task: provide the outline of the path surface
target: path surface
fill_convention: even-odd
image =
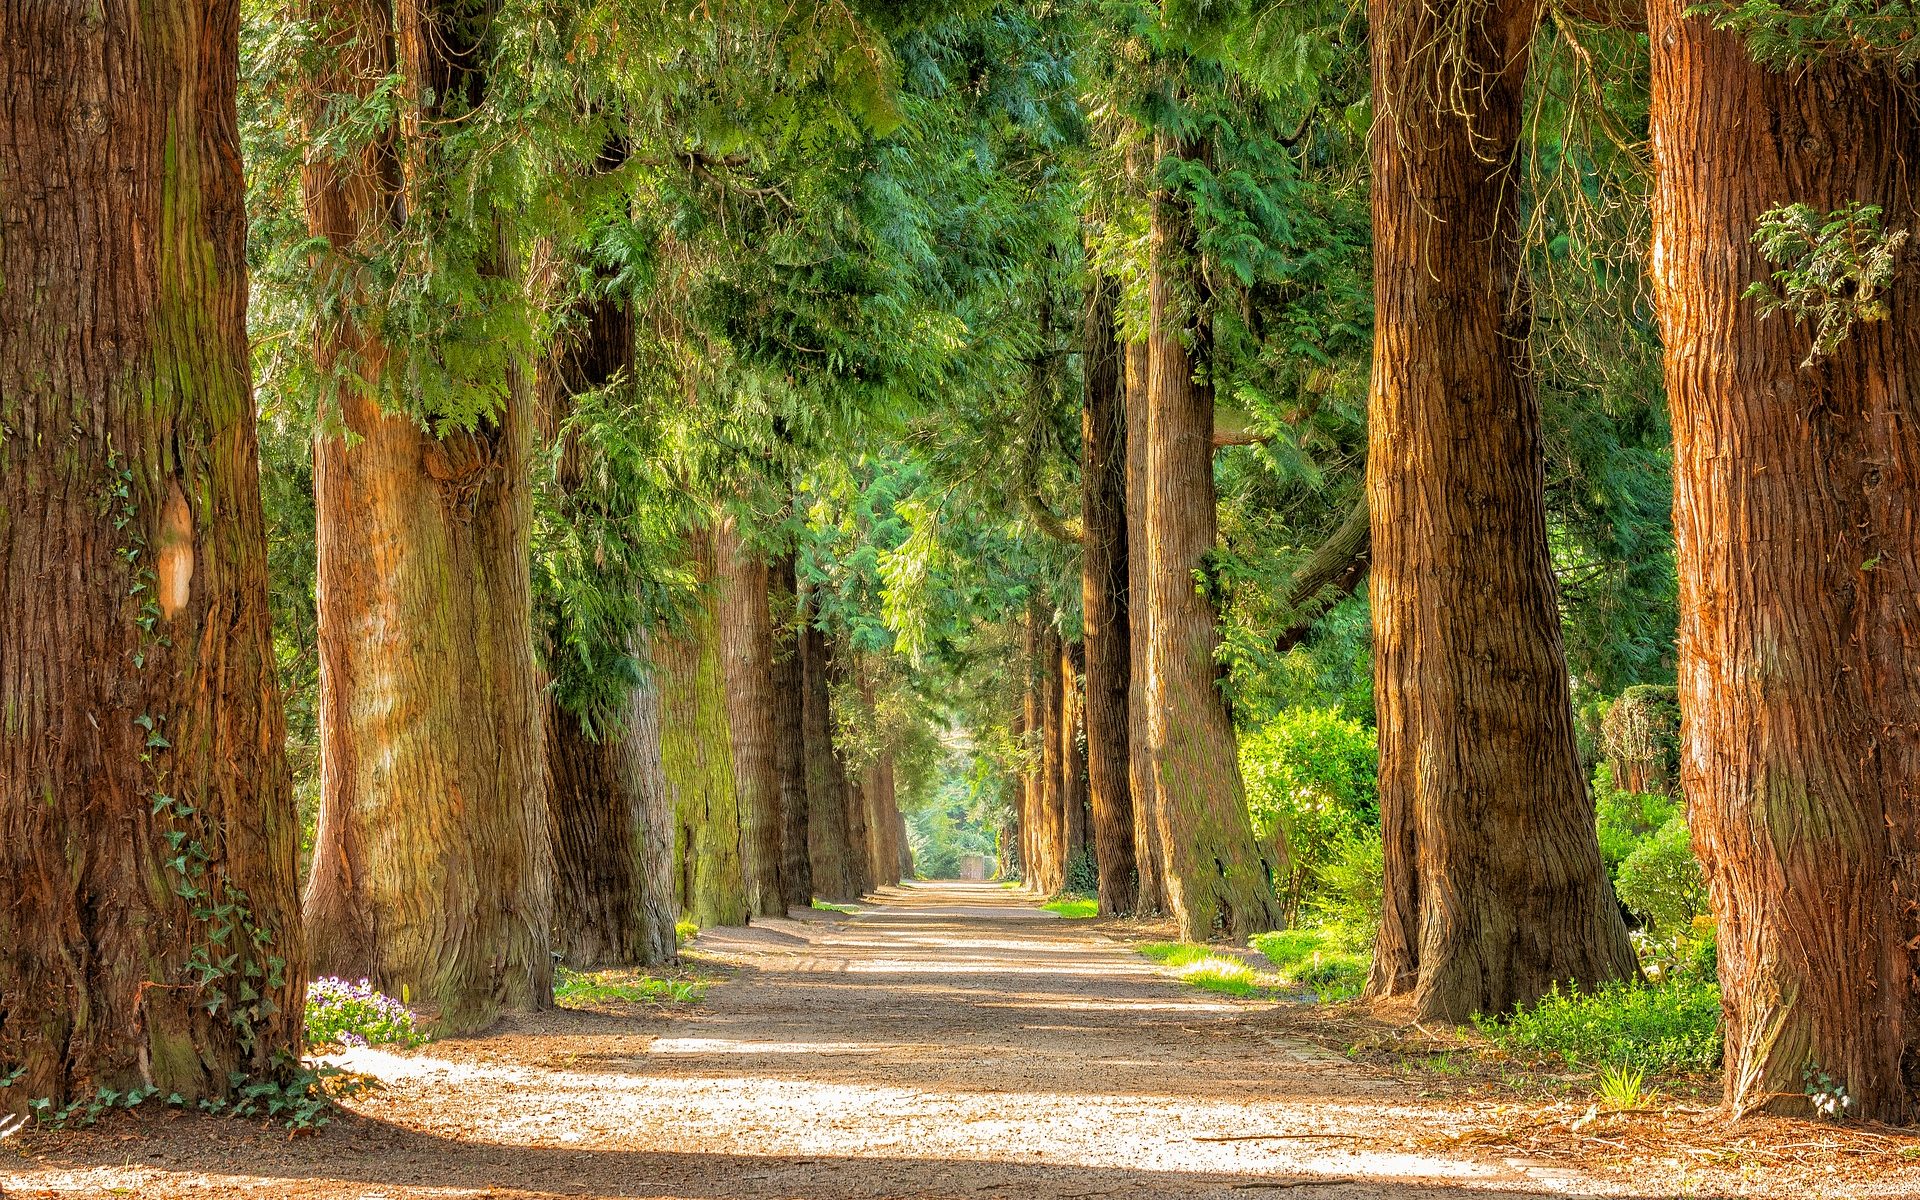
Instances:
[[[320,1137],[293,1140],[237,1122],[163,1116],[142,1119],[136,1131],[68,1135],[29,1143],[30,1162],[0,1160],[9,1197],[59,1196],[377,1198],[469,1197],[922,1197],[1081,1200],[1092,1197],[1284,1196],[1328,1200],[1453,1200],[1520,1195],[1675,1195],[1674,1191],[1619,1192],[1589,1179],[1503,1158],[1495,1147],[1478,1160],[1422,1151],[1423,1140],[1467,1116],[1316,1050],[1263,1033],[1257,1007],[1223,1001],[1181,985],[1110,937],[1049,915],[996,885],[942,884],[890,889],[857,917],[816,913],[702,936],[701,948],[740,968],[693,1011],[616,1017],[564,1010],[514,1022],[485,1037],[443,1041],[410,1053],[356,1052],[351,1064],[386,1083]]]

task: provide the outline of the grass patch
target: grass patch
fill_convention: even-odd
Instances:
[[[1098,900],[1075,895],[1067,894],[1052,899],[1040,906],[1045,910],[1053,912],[1064,918],[1073,919],[1093,918],[1098,916]]]
[[[1325,930],[1297,928],[1255,935],[1249,944],[1273,964],[1283,980],[1289,984],[1311,989],[1321,1001],[1336,1001],[1354,998],[1363,991],[1370,968],[1370,959],[1344,948],[1334,933]]]
[[[675,936],[676,950],[696,938],[701,928],[694,922],[689,920],[681,920],[675,924]]]
[[[1272,992],[1274,982],[1238,959],[1219,955],[1207,946],[1189,943],[1144,943],[1135,948],[1140,954],[1171,969],[1181,981],[1211,992],[1241,997],[1264,996]]]
[[[642,1004],[665,1005],[699,1003],[704,997],[709,986],[706,980],[651,976],[636,971],[616,969],[593,972],[577,972],[561,966],[556,973],[554,996],[557,1003],[567,1007],[586,1008],[611,1004]]]
[[[851,915],[862,911],[856,906],[835,903],[814,898],[811,902],[811,908],[815,910]]]
[[[1721,1061],[1720,996],[1717,984],[1701,981],[1677,981],[1656,987],[1614,982],[1588,993],[1555,990],[1534,1005],[1503,1021],[1478,1016],[1476,1023],[1486,1036],[1508,1051],[1560,1058],[1573,1065],[1632,1067],[1649,1074],[1712,1071]]]

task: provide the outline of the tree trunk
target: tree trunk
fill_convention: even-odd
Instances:
[[[1150,609],[1148,674],[1145,692],[1168,906],[1187,940],[1206,940],[1223,934],[1238,940],[1281,923],[1272,883],[1276,865],[1267,861],[1251,830],[1238,765],[1235,735],[1218,680],[1218,619],[1214,601],[1196,579],[1215,543],[1216,499],[1212,468],[1213,396],[1211,385],[1195,380],[1195,362],[1205,362],[1204,322],[1189,319],[1174,308],[1171,266],[1178,256],[1196,254],[1189,217],[1178,198],[1157,192],[1152,205],[1146,512],[1147,602]],[[1161,153],[1193,158],[1195,151],[1161,134]]]
[[[1064,828],[1064,858],[1067,865],[1063,880],[1063,888],[1069,882],[1075,861],[1090,856],[1092,851],[1084,737],[1085,704],[1081,688],[1085,650],[1080,642],[1063,642],[1061,649],[1061,799]]]
[[[861,895],[849,829],[849,784],[839,755],[834,745],[826,637],[808,621],[800,627],[800,642],[803,677],[803,724],[809,816],[808,835],[814,891],[831,900],[851,900]]]
[[[192,1098],[229,1094],[229,1072],[263,1076],[299,1051],[305,960],[295,908],[295,820],[267,608],[266,554],[246,338],[245,220],[236,113],[238,4],[164,0],[154,5],[69,10],[10,4],[0,115],[0,193],[8,198],[0,247],[0,647],[0,1081],[0,1113],[23,1111],[30,1097],[64,1103],[145,1083]]]
[[[783,916],[787,905],[781,875],[784,822],[780,806],[782,782],[775,727],[774,648],[768,565],[746,547],[732,518],[723,518],[717,528],[721,573],[721,633],[740,820],[740,844],[749,914]]]
[[[578,718],[553,701],[547,705],[547,753],[551,822],[555,859],[555,947],[569,965],[579,968],[629,964],[654,965],[674,961],[677,910],[673,866],[673,812],[662,768],[658,692],[653,678],[636,684],[620,726],[596,729],[590,737]]]
[[[1146,342],[1128,342],[1125,347],[1126,493],[1128,663],[1127,706],[1128,750],[1128,784],[1133,806],[1134,858],[1138,878],[1135,911],[1143,916],[1166,912],[1164,844],[1161,840],[1151,753],[1150,725],[1146,704],[1150,641],[1150,612],[1147,561],[1147,449],[1150,438],[1150,407],[1146,399],[1150,360]]]
[[[708,526],[688,533],[688,557],[702,587],[701,601],[682,629],[655,638],[655,656],[661,699],[663,768],[675,814],[675,862],[677,866],[677,891],[682,911],[701,927],[745,924],[749,916],[741,859],[741,833],[728,708],[728,691],[723,656],[715,531]]]
[[[777,560],[770,570],[770,607],[774,628],[773,686],[775,755],[780,787],[779,796],[783,825],[781,879],[789,908],[809,908],[814,886],[808,842],[809,808],[807,792],[807,766],[803,719],[805,692],[799,641],[799,620],[795,557],[789,553]]]
[[[1911,1065],[1920,1053],[1920,907],[1920,659],[1920,282],[1910,244],[1887,299],[1891,319],[1856,324],[1840,347],[1803,368],[1812,336],[1780,314],[1765,319],[1741,292],[1772,269],[1749,241],[1765,208],[1800,201],[1823,215],[1857,200],[1884,208],[1887,229],[1917,229],[1913,165],[1920,160],[1920,116],[1913,95],[1884,77],[1826,62],[1778,75],[1754,66],[1742,44],[1669,0],[1652,4],[1655,272],[1674,425],[1683,789],[1719,923],[1719,966],[1725,1009],[1725,1097],[1732,1111],[1807,1112],[1810,1077],[1827,1074],[1854,1102],[1842,1115],[1904,1124],[1920,1112]]]
[[[1040,767],[1034,798],[1035,849],[1030,882],[1044,895],[1060,893],[1065,883],[1068,827],[1064,802],[1063,707],[1061,638],[1052,623],[1043,618],[1036,638]]]
[[[1082,466],[1083,596],[1085,663],[1085,721],[1088,782],[1099,883],[1099,912],[1109,916],[1133,910],[1138,894],[1133,799],[1129,782],[1129,708],[1130,639],[1128,621],[1127,434],[1120,350],[1116,338],[1112,281],[1097,276],[1090,296],[1084,337],[1085,377]]]
[[[912,880],[918,876],[909,834],[909,830],[905,816],[899,809],[896,800],[895,809],[897,862],[898,880],[903,881]]]
[[[1544,514],[1542,444],[1527,347],[1529,312],[1518,240],[1519,181],[1510,175],[1535,12],[1526,0],[1499,0],[1465,32],[1449,29],[1425,6],[1373,0],[1373,70],[1381,117],[1374,141],[1376,335],[1368,471],[1373,553],[1372,608],[1380,750],[1380,808],[1385,839],[1385,906],[1369,992],[1377,997],[1411,993],[1421,1017],[1458,1021],[1531,1002],[1555,983],[1585,986],[1638,974],[1634,957],[1598,853],[1593,809],[1576,751]]]
[[[828,709],[832,752],[842,784],[846,813],[848,871],[853,895],[862,896],[874,886],[870,822],[863,781],[857,772],[849,769],[841,744],[845,739],[838,710],[831,701],[832,694],[858,682],[849,677],[853,655],[843,635],[826,643],[825,671],[829,697]]]

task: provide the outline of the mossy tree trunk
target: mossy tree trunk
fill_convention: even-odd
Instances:
[[[1491,3],[1462,31],[1419,3],[1372,0],[1373,72],[1381,116],[1373,140],[1376,320],[1368,469],[1373,561],[1371,593],[1380,753],[1380,807],[1385,838],[1385,905],[1369,992],[1376,997],[1410,994],[1421,1017],[1460,1021],[1533,1001],[1555,983],[1585,986],[1638,975],[1635,960],[1598,851],[1594,812],[1576,751],[1545,520],[1540,422],[1528,352],[1529,312],[1518,232],[1520,181],[1511,175],[1536,8],[1523,0]]]
[[[267,606],[266,554],[247,348],[244,190],[236,115],[239,5],[228,0],[160,0],[152,5],[72,9],[10,3],[0,109],[0,189],[8,207],[0,255],[0,602],[0,966],[0,1113],[22,1111],[30,1098],[64,1103],[145,1084],[190,1098],[228,1095],[230,1073],[262,1075],[299,1050],[305,963],[294,890],[297,837]]]
[[[1085,383],[1082,430],[1083,607],[1085,672],[1085,739],[1089,796],[1099,883],[1100,912],[1108,916],[1133,910],[1138,893],[1133,798],[1130,785],[1129,706],[1130,659],[1126,412],[1121,350],[1116,338],[1113,281],[1097,276],[1090,292],[1083,344]]]
[[[1037,775],[1031,794],[1032,855],[1028,863],[1028,883],[1042,894],[1052,895],[1062,890],[1066,879],[1067,827],[1063,800],[1064,766],[1062,724],[1063,715],[1061,671],[1062,655],[1061,640],[1052,622],[1041,614],[1033,641],[1036,732],[1039,738]]]
[[[1065,860],[1069,863],[1090,853],[1092,848],[1092,823],[1089,805],[1085,740],[1085,704],[1082,686],[1084,671],[1084,648],[1082,643],[1062,641],[1061,648],[1061,763],[1060,791],[1064,831]]]
[[[853,654],[845,637],[829,638],[826,644],[825,673],[828,691],[830,743],[843,789],[846,817],[848,870],[853,895],[862,895],[874,886],[871,821],[864,777],[850,766],[843,745],[846,735],[842,725],[843,717],[833,697],[859,687],[859,681],[853,677]]]
[[[1147,566],[1147,455],[1151,412],[1147,399],[1150,358],[1145,341],[1129,341],[1125,347],[1126,492],[1128,664],[1127,711],[1128,737],[1128,785],[1133,807],[1134,858],[1137,874],[1136,912],[1147,915],[1165,912],[1165,848],[1160,836],[1152,756],[1150,723],[1146,704],[1150,645],[1150,611]]]
[[[680,910],[701,927],[745,924],[749,915],[741,855],[741,831],[728,708],[728,691],[721,644],[720,593],[715,530],[703,525],[688,532],[688,560],[702,587],[700,600],[683,627],[654,637],[654,657],[661,697],[662,761],[675,819],[674,857]]]
[[[748,912],[755,915],[784,915],[787,906],[782,878],[784,821],[780,807],[782,786],[775,712],[777,703],[773,674],[775,654],[768,565],[745,544],[733,519],[724,517],[717,526],[720,569],[721,634],[740,821],[740,836]]]
[[[788,907],[808,908],[814,888],[808,837],[810,810],[807,791],[807,764],[803,717],[805,689],[799,640],[799,619],[795,557],[789,553],[773,562],[770,572],[770,606],[774,630],[774,654],[772,668],[776,768],[779,776],[782,823],[782,883]]]
[[[532,652],[529,570],[531,391],[524,373],[502,381],[503,401],[471,428],[436,436],[411,417],[400,415],[388,359],[411,349],[388,346],[348,317],[336,316],[319,333],[319,366],[361,372],[365,386],[341,389],[338,425],[324,425],[315,446],[322,792],[315,858],[304,907],[316,971],[369,978],[386,991],[407,990],[453,1030],[481,1029],[503,1009],[530,1010],[549,1003],[552,860],[546,809],[543,716]],[[306,166],[304,187],[310,227],[326,247],[315,255],[315,275],[349,296],[361,289],[359,255],[381,244],[420,183],[412,168],[431,161],[442,105],[479,93],[490,17],[467,9],[372,3],[317,11],[334,39],[323,56],[318,95],[365,96],[391,74],[402,78],[400,131],[343,159],[317,155]]]
[[[807,830],[814,892],[831,900],[851,900],[860,896],[859,875],[854,863],[849,826],[850,789],[843,763],[834,745],[829,676],[829,658],[826,637],[808,621],[802,624],[799,638],[803,680],[803,727],[809,819]]]
[[[1198,578],[1215,543],[1216,498],[1212,467],[1213,397],[1211,385],[1196,378],[1195,364],[1206,360],[1205,322],[1178,311],[1175,271],[1195,272],[1191,217],[1178,197],[1159,191],[1152,201],[1145,541],[1149,656],[1145,695],[1154,777],[1155,815],[1161,840],[1167,906],[1189,941],[1225,935],[1237,939],[1278,926],[1282,917],[1273,890],[1274,866],[1255,841],[1246,810],[1235,737],[1218,678],[1218,617],[1213,600]],[[1160,154],[1195,157],[1200,148],[1176,142],[1162,134]]]
[[[1675,526],[1680,582],[1679,671],[1683,784],[1718,923],[1726,1054],[1723,1089],[1731,1111],[1808,1112],[1809,1074],[1829,1076],[1853,1101],[1843,1115],[1903,1124],[1920,1114],[1920,986],[1920,490],[1920,277],[1909,245],[1885,300],[1889,319],[1857,323],[1833,353],[1808,360],[1813,333],[1780,314],[1765,318],[1742,290],[1773,270],[1750,241],[1765,209],[1796,201],[1823,215],[1859,201],[1882,208],[1887,230],[1920,227],[1920,104],[1888,76],[1829,60],[1778,74],[1755,65],[1741,42],[1672,0],[1650,5],[1656,181],[1654,269],[1675,435]]]

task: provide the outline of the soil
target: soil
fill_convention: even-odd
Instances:
[[[1318,1200],[1469,1200],[1499,1196],[1920,1197],[1920,1143],[1902,1133],[1785,1122],[1729,1127],[1697,1102],[1596,1116],[1575,1083],[1477,1070],[1448,1075],[1412,1049],[1385,1053],[1385,1026],[1352,1010],[1221,997],[1186,987],[1126,945],[1158,931],[1129,922],[1063,921],[997,884],[935,883],[884,890],[854,914],[815,912],[702,934],[688,956],[696,970],[719,978],[699,1005],[562,1008],[408,1051],[358,1050],[329,1059],[379,1080],[318,1135],[294,1138],[273,1125],[144,1110],[81,1132],[28,1134],[0,1146],[0,1181],[9,1200],[49,1197],[346,1200],[453,1198],[943,1197],[952,1200],[1279,1196]]]

